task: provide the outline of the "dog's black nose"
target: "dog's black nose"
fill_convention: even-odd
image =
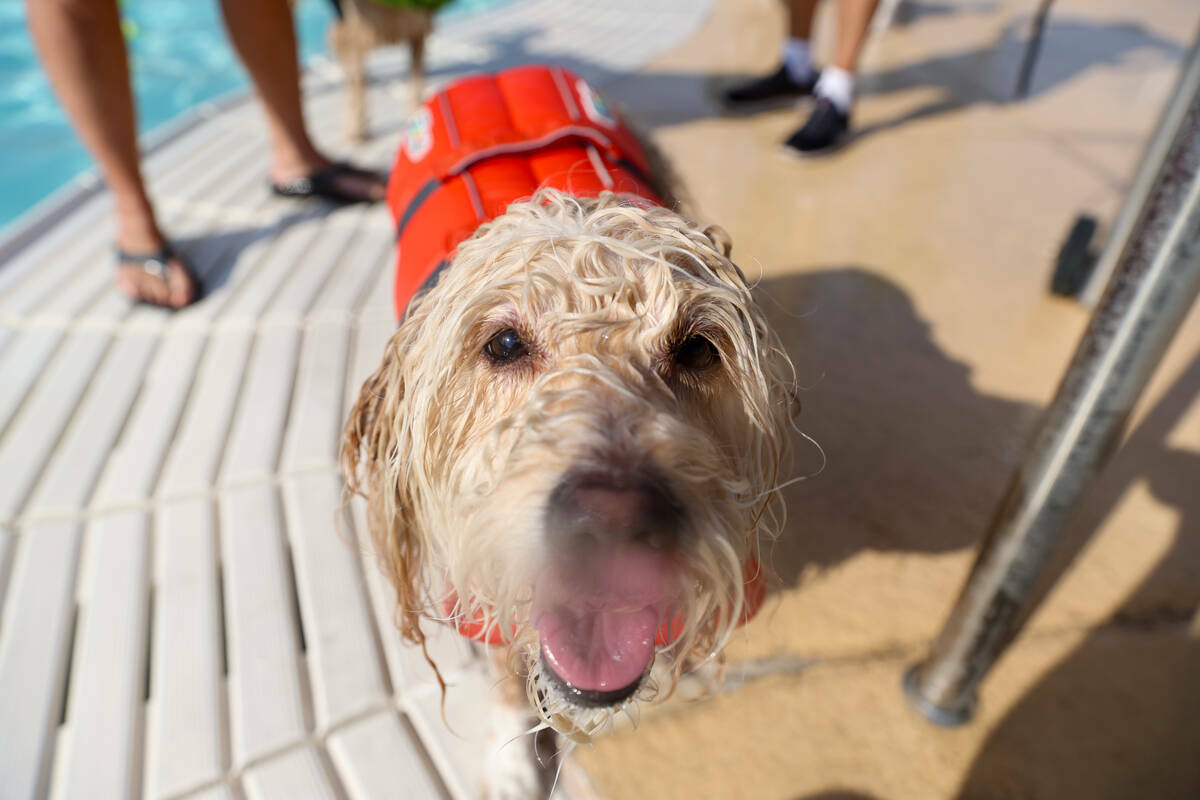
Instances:
[[[683,511],[671,492],[661,482],[642,477],[625,477],[591,473],[567,477],[551,494],[547,512],[547,530],[562,545],[602,545],[626,543],[638,543],[662,550],[673,549],[678,543]]]

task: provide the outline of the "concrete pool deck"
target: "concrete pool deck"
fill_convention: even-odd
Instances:
[[[782,22],[774,2],[520,2],[444,29],[432,51],[434,79],[528,59],[557,59],[582,72],[650,129],[681,175],[694,213],[731,231],[737,261],[762,280],[764,300],[802,374],[805,428],[830,455],[823,474],[789,491],[789,525],[774,554],[777,592],[730,650],[730,679],[716,697],[647,713],[640,728],[576,750],[572,797],[685,798],[1195,797],[1200,791],[1200,494],[1200,311],[1193,311],[1136,415],[1132,434],[1092,494],[1064,549],[1060,583],[985,686],[978,720],[957,730],[935,730],[904,705],[899,675],[925,651],[969,567],[973,549],[1086,320],[1085,310],[1045,293],[1055,250],[1077,212],[1111,217],[1200,17],[1190,0],[1153,0],[1133,10],[1115,0],[1059,0],[1029,100],[1010,102],[1030,4],[1005,0],[902,3],[892,25],[869,44],[853,145],[827,161],[791,162],[776,145],[800,120],[794,109],[722,117],[710,97],[720,84],[773,66]],[[106,198],[89,196],[0,264],[0,772],[3,797],[475,797],[481,776],[483,700],[490,688],[476,654],[453,635],[440,638],[438,658],[455,683],[447,698],[448,732],[422,656],[397,644],[386,592],[368,558],[347,547],[332,525],[340,489],[334,460],[343,409],[390,333],[390,226],[383,208],[333,210],[272,200],[263,182],[264,147],[253,104],[233,104],[159,148],[147,165],[170,232],[206,276],[209,297],[177,315],[128,305],[112,288]],[[343,106],[334,73],[308,76],[309,115],[321,141],[360,160],[386,167],[406,111],[402,87],[373,89],[373,141],[350,151],[338,144]],[[402,56],[378,58],[377,75],[403,76]],[[813,452],[800,448],[798,470],[815,469]],[[360,510],[352,506],[343,530],[358,530]]]

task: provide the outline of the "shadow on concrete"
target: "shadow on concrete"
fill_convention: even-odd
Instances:
[[[806,568],[832,566],[864,549],[937,553],[977,545],[1038,418],[1038,408],[975,391],[967,368],[942,351],[903,289],[865,270],[851,267],[763,281],[760,299],[804,378],[819,376],[801,396],[800,426],[828,452],[828,466],[820,476],[787,490],[789,524],[772,559],[785,586],[798,585]],[[962,787],[960,798],[1200,798],[1200,637],[1188,631],[1200,614],[1200,453],[1172,446],[1169,435],[1200,396],[1200,354],[1138,426],[1093,487],[1043,581],[1040,596],[1065,572],[1128,492],[1142,485],[1178,515],[1171,547],[1115,614],[1026,694],[986,740]],[[797,443],[801,472],[820,463],[802,441]]]
[[[578,73],[634,114],[639,123],[651,129],[726,114],[716,99],[725,88],[755,76],[728,73],[719,75],[653,70],[632,73],[560,52],[546,52],[544,30],[536,25],[508,30],[487,42],[487,56],[481,60],[439,64],[426,72],[432,86],[467,73],[498,70],[526,63],[554,62]],[[969,48],[887,70],[863,73],[859,82],[859,96],[888,94],[920,87],[939,88],[940,96],[899,116],[857,129],[854,135],[861,137],[979,104],[1011,103],[1019,66],[1028,41],[1029,19],[1025,16],[1009,24],[990,45]],[[1051,13],[1029,95],[1034,97],[1052,90],[1094,67],[1136,64],[1152,52],[1155,68],[1163,61],[1175,62],[1183,55],[1183,47],[1134,22],[1103,23],[1068,15]],[[995,12],[995,4],[988,2],[962,4],[935,1],[902,3],[894,22],[897,26],[919,24],[923,19],[951,14]],[[407,67],[373,73],[373,81],[385,81],[407,75]]]
[[[992,0],[957,0],[953,2],[918,2],[914,0],[901,0],[891,22],[891,27],[906,27],[926,19],[966,13],[996,13],[997,3]]]
[[[805,570],[832,566],[863,550],[942,553],[976,545],[1037,417],[1037,410],[1026,404],[982,394],[971,386],[969,369],[942,351],[932,338],[930,329],[902,288],[862,268],[850,267],[765,280],[760,286],[760,301],[797,366],[801,384],[799,426],[825,449],[829,461],[820,475],[787,489],[788,525],[771,558],[785,587],[798,584]],[[797,441],[797,475],[818,470],[821,461],[812,444]]]
[[[206,297],[226,285],[236,268],[244,251],[261,240],[277,236],[292,225],[304,220],[319,217],[326,217],[338,210],[338,206],[314,201],[301,206],[273,221],[261,225],[236,228],[175,240],[174,245],[192,268],[201,285],[200,298]]]
[[[1171,446],[1169,435],[1200,395],[1200,354],[1144,419],[1096,483],[1043,583],[1042,592],[1075,561],[1093,534],[1127,493],[1142,485],[1178,515],[1170,549],[1106,623],[1094,631],[1023,698],[990,735],[972,767],[959,797],[967,799],[998,796],[1032,798],[1193,798],[1200,796],[1200,637],[1188,632],[1200,609],[1200,453]]]
[[[976,105],[1002,105],[1015,102],[1014,91],[1020,66],[1028,43],[1029,19],[1021,19],[1006,26],[991,45],[966,49],[881,71],[867,72],[861,76],[858,87],[860,97],[884,95],[928,86],[939,90],[941,95],[896,117],[856,129],[855,136],[859,138]],[[1051,91],[1097,66],[1147,68],[1179,61],[1185,50],[1178,43],[1162,38],[1136,22],[1103,23],[1051,12],[1029,91],[1029,99]]]
[[[605,92],[606,97],[631,112],[639,125],[652,128],[713,117],[722,113],[715,99],[712,76],[706,73],[659,71],[633,71],[617,68],[561,52],[545,52],[543,45],[547,32],[541,27],[532,25],[505,31],[486,42],[487,56],[481,60],[444,63],[428,66],[426,73],[428,92],[464,75],[497,71],[525,64],[548,63],[559,65],[574,72]],[[371,83],[382,83],[408,77],[407,66],[371,71]],[[402,122],[372,132],[372,136],[387,135],[402,129]],[[720,78],[721,83],[747,79],[750,75],[725,75]]]

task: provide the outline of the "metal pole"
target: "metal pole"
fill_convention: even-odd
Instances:
[[[1042,0],[1032,22],[1030,37],[1022,62],[1014,94],[1016,99],[1024,99],[1028,94],[1033,72],[1040,50],[1046,22],[1050,9],[1054,0]]]
[[[1197,42],[1184,66],[1181,76],[1153,134],[1147,143],[1138,167],[1121,208],[1111,225],[1109,234],[1086,283],[1078,294],[1079,301],[1090,308],[1095,306],[1109,281],[1132,235],[1134,225],[1147,202],[1147,197],[1188,110],[1194,96],[1200,86],[1200,69],[1195,68],[1200,55],[1200,41]]]
[[[961,724],[971,718],[980,681],[1029,616],[1028,597],[1086,486],[1118,442],[1130,412],[1200,289],[1200,46],[1196,46],[1188,58],[1179,86],[1190,92],[1182,101],[1185,111],[1159,165],[1112,278],[1020,468],[994,518],[975,565],[927,660],[911,669],[904,679],[905,691],[913,705],[934,722],[945,725]]]

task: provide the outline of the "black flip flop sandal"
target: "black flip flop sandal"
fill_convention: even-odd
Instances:
[[[159,251],[151,253],[135,253],[116,248],[117,267],[129,266],[139,268],[150,275],[161,280],[170,288],[168,262],[173,258],[177,258],[182,268],[187,274],[193,286],[192,298],[189,302],[194,302],[199,286],[195,276],[170,245],[164,245]],[[173,305],[155,302],[139,297],[135,302],[170,309],[177,309]]]
[[[333,164],[306,176],[280,183],[270,182],[271,190],[277,196],[295,199],[306,199],[317,198],[340,204],[352,204],[362,202],[377,202],[371,198],[347,193],[339,187],[339,179],[349,176],[366,177],[381,177],[377,173],[342,162]]]

